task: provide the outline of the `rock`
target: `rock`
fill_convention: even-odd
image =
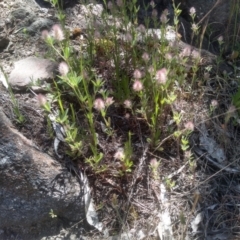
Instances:
[[[54,23],[52,20],[43,18],[38,18],[28,27],[26,27],[27,34],[28,33],[32,35],[36,35],[34,34],[39,33],[45,29],[50,29]]]
[[[14,68],[9,77],[9,83],[13,89],[18,90],[22,90],[26,89],[31,83],[31,86],[38,86],[45,82],[43,81],[48,81],[52,79],[56,76],[58,65],[58,64],[54,62],[47,59],[40,58],[34,57],[28,57],[19,61],[15,62]]]
[[[58,162],[47,155],[39,151],[35,148],[33,143],[16,130],[0,108],[0,202],[0,221],[1,225],[0,234],[0,239],[10,239],[13,235],[14,239],[19,239],[23,240],[36,239],[58,233],[61,227],[71,223],[73,224],[82,220],[85,214],[85,210],[83,206],[82,195],[82,190],[77,179],[70,174],[65,167],[62,167]],[[50,217],[51,210],[55,217]]]
[[[26,8],[19,8],[11,12],[11,22],[15,25],[20,28],[21,27],[26,27],[31,25],[34,21],[36,17],[35,15],[30,12],[31,11]]]

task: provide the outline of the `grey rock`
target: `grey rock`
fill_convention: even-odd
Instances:
[[[11,23],[19,28],[23,27],[27,27],[31,25],[35,20],[36,19],[36,15],[34,15],[31,11],[26,8],[19,8],[11,12]]]
[[[5,26],[5,22],[2,20],[0,20],[0,32],[2,32],[3,31]]]
[[[70,174],[65,167],[63,167],[55,160],[34,148],[32,142],[26,138],[15,129],[14,129],[0,107],[0,202],[0,211],[1,239],[10,239],[12,235],[17,239],[27,240],[32,239],[39,239],[42,237],[57,234],[62,226],[67,223],[74,223],[82,221],[85,211],[82,199],[82,189],[77,179]],[[57,217],[51,219],[50,214],[51,208]]]
[[[18,90],[22,90],[26,89],[29,85],[34,86],[39,86],[40,83],[40,85],[46,81],[53,79],[57,72],[58,64],[54,62],[47,59],[40,58],[34,57],[29,57],[16,62],[15,62],[13,71],[10,74],[9,79],[9,83],[13,89]]]
[[[27,34],[28,33],[32,35],[36,35],[35,34],[40,32],[45,29],[50,29],[51,27],[54,23],[53,21],[49,19],[40,18],[36,19],[29,27],[26,27]]]

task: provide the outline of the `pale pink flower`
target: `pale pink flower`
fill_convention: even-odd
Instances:
[[[94,38],[96,39],[100,39],[101,37],[101,35],[99,31],[95,31],[94,34]]]
[[[191,151],[185,151],[185,153],[184,154],[187,159],[189,159],[193,156],[192,155]]]
[[[151,0],[150,5],[153,9],[155,6],[155,2],[152,0]]]
[[[141,91],[143,89],[143,85],[141,81],[139,80],[135,80],[134,84],[133,85],[133,90],[137,92]]]
[[[211,106],[215,108],[218,106],[218,101],[214,99],[214,100],[211,101]]]
[[[196,9],[193,7],[191,7],[189,11],[190,15],[192,15],[196,14]]]
[[[203,78],[205,79],[203,80],[209,80],[210,79],[210,75],[209,72],[204,72]]]
[[[166,52],[165,57],[167,60],[172,60],[173,58],[173,54],[171,53],[167,53]]]
[[[219,36],[217,40],[218,40],[218,42],[220,45],[224,43],[224,40],[222,35],[220,36]]]
[[[123,0],[117,0],[116,2],[118,7],[122,7],[123,5]]]
[[[60,74],[62,75],[60,76],[66,76],[68,74],[69,70],[69,68],[66,62],[61,62],[59,65],[58,69]]]
[[[192,47],[185,47],[182,51],[181,50],[180,57],[189,57],[190,56],[192,51],[191,48]]]
[[[38,94],[36,97],[38,102],[40,106],[44,106],[47,102],[47,100],[45,96],[41,94]]]
[[[168,16],[168,11],[166,8],[162,13],[160,17],[160,19],[161,23],[166,24],[168,21],[167,14]]]
[[[184,127],[188,130],[193,131],[194,130],[194,126],[193,122],[190,121],[186,123],[185,122]]]
[[[232,105],[231,105],[228,110],[228,113],[232,114],[233,113],[236,111],[236,107]]]
[[[128,31],[125,35],[125,41],[128,42],[132,42],[133,38],[132,37],[132,33],[131,35]]]
[[[50,37],[49,31],[47,30],[43,30],[41,33],[41,37],[44,41],[45,40]]]
[[[154,158],[150,160],[150,164],[152,168],[156,169],[159,165],[159,163],[156,158]]]
[[[199,26],[197,24],[193,23],[191,28],[195,34],[198,30],[199,28]]]
[[[201,57],[201,53],[200,55],[199,51],[195,50],[193,50],[191,54],[192,58],[195,59],[200,59]]]
[[[124,151],[122,148],[119,148],[114,155],[114,158],[119,160],[123,160],[125,156]]]
[[[155,79],[156,77],[156,82],[159,84],[165,84],[167,80],[167,70],[166,68],[162,68],[162,69],[157,71],[156,74]]]
[[[148,53],[144,52],[142,56],[142,59],[146,62],[148,62],[150,58]]]
[[[52,30],[51,33],[54,38],[59,41],[65,40],[64,39],[64,34],[62,29],[60,25],[56,24],[52,26]]]
[[[148,68],[148,72],[152,75],[154,74],[154,68],[155,67],[151,66]]]
[[[142,33],[145,33],[146,31],[146,29],[144,25],[142,24],[141,23],[138,27],[138,31]]]
[[[105,101],[106,106],[109,106],[114,103],[113,97],[107,97]]]
[[[124,106],[127,108],[131,108],[132,106],[132,102],[129,100],[125,100],[124,102]]]
[[[131,118],[130,117],[130,114],[128,113],[126,113],[124,117],[127,119]]]
[[[113,8],[113,4],[110,0],[107,5],[107,8],[110,10],[114,9]]]
[[[135,69],[133,75],[134,79],[138,79],[142,78],[142,74],[140,70],[139,69]]]
[[[105,104],[103,100],[101,98],[97,98],[96,100],[95,98],[94,104],[94,108],[99,111],[103,110],[105,108]]]
[[[158,11],[155,9],[153,9],[152,13],[152,17],[155,18],[158,16]]]

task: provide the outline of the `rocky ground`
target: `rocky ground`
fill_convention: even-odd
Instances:
[[[113,120],[118,133],[110,142],[104,134],[100,135],[100,147],[110,159],[116,149],[123,142],[118,136],[124,137],[124,133],[130,130],[135,133],[134,146],[136,167],[132,175],[121,178],[115,178],[109,174],[94,174],[81,161],[74,164],[67,158],[59,159],[54,148],[54,136],[50,134],[46,118],[37,101],[36,94],[41,90],[37,86],[26,90],[26,80],[42,78],[47,85],[49,80],[57,74],[57,63],[47,60],[47,47],[41,37],[42,30],[51,28],[57,22],[56,11],[43,1],[25,0],[0,1],[0,55],[2,71],[0,71],[0,87],[1,135],[0,147],[1,151],[0,170],[5,173],[17,175],[13,181],[8,182],[0,177],[0,184],[10,188],[1,192],[0,201],[5,221],[0,221],[0,239],[146,239],[165,239],[167,232],[170,239],[239,239],[239,164],[239,127],[237,115],[230,110],[231,100],[230,94],[238,89],[237,73],[228,72],[227,76],[219,75],[210,76],[206,84],[199,87],[189,101],[187,92],[175,105],[175,109],[183,113],[183,119],[194,121],[195,129],[191,137],[191,144],[197,164],[193,169],[176,157],[177,148],[174,141],[166,139],[164,146],[166,151],[156,156],[154,151],[150,151],[145,141],[146,126],[134,118],[124,119],[125,110],[112,108]],[[72,35],[72,43],[77,50],[81,38],[80,29],[86,29],[90,19],[93,15],[100,26],[102,22],[100,16],[103,9],[101,5],[78,4],[73,1],[66,1],[66,26]],[[91,218],[82,205],[83,198],[81,191],[83,178],[80,172],[87,174],[91,194],[95,207]],[[5,86],[5,72],[14,91],[14,95],[18,102],[20,111],[26,120],[23,124],[18,124],[11,95]],[[151,179],[148,162],[155,157],[161,158],[160,178]],[[34,177],[40,179],[39,184],[35,179],[30,187],[31,191],[19,194],[18,189],[24,190],[23,185],[28,185],[28,175],[29,171],[40,172]],[[31,152],[33,164],[26,165],[27,172],[19,166],[26,158],[25,152]],[[161,180],[163,175],[176,184],[170,189],[166,189]],[[214,115],[209,115],[212,100],[217,101],[219,107],[214,110]],[[47,197],[51,193],[51,203],[42,201],[42,190]],[[7,158],[21,161],[17,166],[12,163],[6,163]],[[93,221],[96,211],[100,222]],[[226,123],[225,112],[232,120]],[[215,44],[209,51],[217,53]],[[109,76],[103,69],[101,73],[105,77]],[[9,189],[15,189],[13,195],[9,194]],[[52,192],[47,189],[48,185],[54,188]],[[39,191],[40,185],[47,188]],[[59,174],[59,180],[52,184]],[[37,223],[40,218],[43,224]],[[14,151],[20,153],[14,156]],[[59,153],[62,154],[61,148],[61,142]],[[50,216],[51,209],[55,209]],[[41,163],[46,162],[47,167]],[[89,217],[86,222],[85,215]],[[98,128],[101,129],[100,121]],[[41,208],[44,203],[46,207]],[[199,74],[203,74],[203,69]]]

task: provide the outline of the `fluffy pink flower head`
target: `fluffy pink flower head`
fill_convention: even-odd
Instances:
[[[133,85],[133,90],[137,92],[141,91],[143,89],[143,85],[141,81],[139,80],[135,80],[134,84]]]
[[[150,58],[148,53],[146,52],[144,52],[142,56],[142,59],[146,62],[148,62]]]
[[[160,17],[160,21],[164,24],[166,24],[168,21],[168,16],[167,18],[168,12],[168,11],[166,8],[162,13]]]
[[[110,0],[107,5],[107,8],[110,10],[114,9],[113,8],[113,4]]]
[[[124,106],[127,108],[131,108],[132,106],[132,102],[129,100],[125,100],[124,102]]]
[[[114,155],[114,158],[119,160],[123,160],[125,156],[124,151],[122,148],[119,148]]]
[[[190,15],[192,15],[196,14],[196,9],[193,7],[191,7],[189,11]]]
[[[187,130],[193,131],[194,130],[194,126],[193,122],[190,121],[184,124],[184,125]]]
[[[52,30],[51,33],[55,40],[56,39],[57,41],[61,41],[64,40],[64,34],[62,29],[60,25],[56,24],[52,26]]]
[[[40,106],[44,106],[47,102],[47,100],[45,96],[41,94],[38,94],[36,97],[38,102]]]
[[[150,166],[155,169],[157,169],[159,165],[159,163],[156,158],[154,158],[150,160]]]
[[[144,25],[142,24],[141,23],[138,27],[138,31],[142,33],[145,33],[146,31],[146,29]]]
[[[107,97],[105,101],[106,106],[109,106],[114,103],[113,97]]]
[[[99,111],[103,110],[105,108],[105,104],[103,100],[101,98],[97,98],[94,102],[94,108]]]
[[[158,13],[159,12],[155,9],[153,9],[152,13],[152,17],[155,19],[157,17]]]
[[[155,6],[155,2],[152,0],[151,0],[150,5],[153,9]]]
[[[133,38],[132,39],[132,34],[128,32],[127,32],[125,36],[125,38],[126,42],[130,42],[128,43],[132,42]]]
[[[142,74],[140,70],[138,69],[136,69],[133,74],[134,79],[138,79],[142,78]]]
[[[214,100],[211,101],[211,105],[214,109],[215,108],[218,106],[218,101],[214,99]]]
[[[47,30],[43,30],[41,33],[41,37],[44,41],[45,40],[49,37],[50,37],[49,31]]]
[[[159,85],[160,84],[165,84],[167,80],[167,69],[165,68],[163,68],[161,69],[156,72],[156,77],[155,75],[156,81]]]
[[[116,2],[118,7],[122,7],[123,5],[123,0],[117,0]]]
[[[66,62],[61,62],[59,65],[58,69],[60,74],[62,75],[60,76],[66,76],[69,71],[69,68]]]
[[[154,73],[154,67],[153,66],[149,66],[148,70],[149,74],[153,75]]]

